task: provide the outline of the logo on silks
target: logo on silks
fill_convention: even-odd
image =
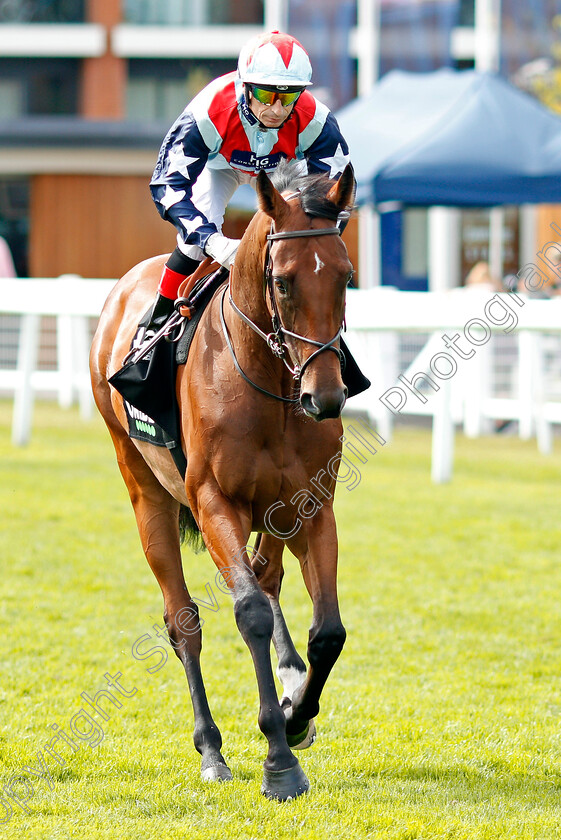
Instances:
[[[284,155],[279,152],[260,157],[251,151],[237,150],[233,150],[230,160],[231,167],[250,172],[257,172],[261,170],[272,171],[277,167]]]
[[[161,427],[150,417],[132,405],[127,400],[123,400],[124,405],[129,425],[129,436],[135,439],[149,442],[156,445],[164,446],[166,445]]]

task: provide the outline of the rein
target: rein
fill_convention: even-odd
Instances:
[[[340,227],[275,232],[271,222],[271,232],[267,236],[267,247],[265,273],[265,285],[270,297],[273,310],[271,320],[273,330],[268,334],[260,329],[234,302],[229,284],[229,303],[240,319],[250,327],[264,341],[275,356],[281,359],[294,378],[295,382],[299,382],[306,368],[318,355],[327,350],[334,352],[341,361],[342,356],[341,351],[333,345],[340,338],[343,328],[342,324],[334,337],[326,344],[288,330],[283,324],[274,291],[271,251],[271,243],[280,240],[328,235],[341,235]],[[226,288],[222,296],[221,313],[221,321],[224,335],[236,368],[245,381],[260,392],[283,402],[297,403],[300,398],[289,398],[277,395],[262,388],[251,380],[242,369],[236,357],[232,343],[227,331],[223,310],[223,304]],[[292,368],[286,358],[289,348],[284,340],[287,336],[318,347],[306,360],[302,366],[296,364]]]
[[[298,402],[300,398],[288,398],[268,391],[252,381],[242,369],[236,356],[232,342],[228,332],[224,316],[224,300],[227,289],[226,286],[222,294],[220,310],[221,323],[224,336],[229,350],[235,366],[242,378],[256,390],[265,395],[280,401],[294,404]],[[262,338],[268,343],[268,337],[236,307],[230,295],[229,302],[233,305],[234,309],[248,325],[255,329]]]

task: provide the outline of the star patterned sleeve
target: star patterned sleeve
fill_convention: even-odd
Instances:
[[[173,223],[186,243],[197,245],[202,249],[210,235],[218,230],[195,205],[192,200],[192,189],[207,161],[211,151],[205,143],[195,120],[190,112],[186,110],[172,127],[163,142],[151,181],[150,187],[153,199],[162,218]]]
[[[309,173],[324,173],[333,179],[337,179],[342,173],[350,159],[348,146],[340,131],[338,124],[333,114],[329,113],[326,119],[321,132],[317,138],[305,153]]]

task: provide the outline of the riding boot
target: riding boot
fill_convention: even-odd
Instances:
[[[166,322],[173,311],[174,307],[174,300],[166,297],[158,292],[155,300],[152,306],[145,315],[139,326],[145,326],[147,331],[156,333]]]
[[[147,332],[157,332],[166,322],[173,311],[178,290],[181,283],[187,275],[174,271],[166,264],[163,270],[158,289],[158,293],[152,307],[143,318],[140,325],[145,327]]]

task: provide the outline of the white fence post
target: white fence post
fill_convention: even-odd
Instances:
[[[546,388],[545,373],[544,335],[539,333],[535,333],[530,335],[532,340],[532,356],[533,370],[532,374],[533,388],[531,399],[538,448],[541,454],[551,454],[553,447],[553,434],[552,425],[547,415],[545,405],[545,392]]]
[[[74,396],[73,377],[74,367],[73,348],[73,318],[69,315],[64,314],[56,317],[57,366],[59,374],[58,401],[60,407],[66,409],[70,408],[73,403]]]
[[[18,351],[17,370],[19,375],[15,391],[12,431],[12,441],[14,445],[21,446],[27,444],[30,438],[34,398],[32,383],[32,376],[37,364],[37,354],[39,342],[40,316],[35,313],[23,315],[21,326],[20,341]]]
[[[473,358],[466,361],[463,368],[465,379],[464,404],[464,434],[470,438],[476,438],[485,433],[489,433],[490,429],[489,419],[486,413],[486,404],[491,394],[492,366],[492,349],[490,345],[478,346],[476,353]]]
[[[432,430],[432,453],[431,476],[433,482],[438,484],[450,481],[453,469],[454,435],[454,422],[452,414],[452,383],[448,380],[441,383],[439,392],[434,396],[435,406]]]
[[[519,405],[519,437],[524,440],[530,439],[534,433],[535,425],[533,401],[534,387],[535,357],[535,335],[525,330],[520,330],[518,337],[518,368],[517,385]]]
[[[74,316],[73,321],[73,343],[75,364],[74,373],[81,418],[87,420],[92,418],[93,414],[94,403],[90,380],[89,361],[90,342],[88,320],[86,316]]]
[[[59,396],[59,405],[64,408],[68,408],[72,405],[77,393],[79,402],[81,415],[84,419],[91,418],[93,411],[93,399],[89,382],[89,346],[88,323],[86,316],[62,314],[57,316],[57,362],[60,379],[58,392]],[[79,275],[68,274],[59,276],[59,281],[65,284],[62,294],[74,283],[82,282]]]

